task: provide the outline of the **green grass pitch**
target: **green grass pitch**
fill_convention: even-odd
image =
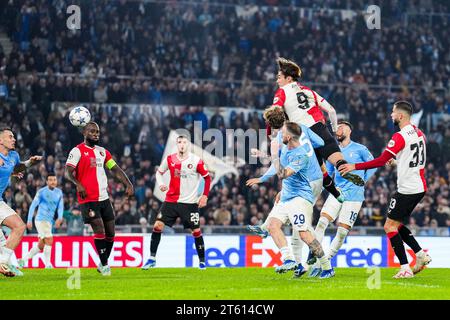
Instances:
[[[281,300],[292,299],[296,300],[337,299],[353,300],[390,299],[450,299],[450,269],[427,269],[411,279],[392,279],[397,269],[381,268],[380,289],[369,289],[367,285],[370,275],[365,268],[337,268],[335,278],[321,280],[305,276],[299,279],[292,278],[294,273],[276,274],[272,268],[209,268],[204,271],[193,268],[157,268],[143,271],[138,268],[112,268],[112,277],[103,277],[94,269],[80,269],[80,288],[76,289],[77,280],[64,269],[24,269],[25,276],[10,278],[0,277],[1,299],[62,299],[66,300],[89,299],[125,300],[129,299],[182,300],[248,300],[269,299]]]

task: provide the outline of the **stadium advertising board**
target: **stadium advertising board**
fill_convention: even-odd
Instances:
[[[270,237],[262,240],[259,236],[229,235],[227,236],[205,236],[206,262],[208,267],[273,267],[281,264],[281,255]],[[388,267],[398,267],[399,265],[391,247],[385,237],[377,236],[366,237],[360,236],[349,236],[338,253],[332,260],[332,266],[337,267],[367,267],[371,266]],[[84,237],[56,236],[54,240],[52,259],[53,266],[58,268],[77,267],[96,267],[99,261],[92,238]],[[157,267],[197,267],[198,259],[193,238],[185,235],[163,235],[157,257]],[[140,267],[145,260],[149,257],[151,235],[116,236],[114,248],[109,261],[111,267]],[[433,258],[430,268],[450,268],[450,237],[418,237],[418,241],[423,245],[424,250],[428,251]],[[16,256],[19,257],[28,252],[37,241],[36,237],[25,236],[16,251]],[[41,252],[28,262],[27,267],[44,268],[43,255]],[[332,238],[325,236],[323,244],[326,253]],[[415,263],[415,257],[412,251],[407,247],[408,258],[411,263]],[[307,257],[307,247],[306,244],[303,248],[303,257]]]

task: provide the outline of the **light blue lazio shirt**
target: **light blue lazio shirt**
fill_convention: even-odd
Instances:
[[[4,164],[0,166],[0,201],[2,201],[3,194],[7,187],[9,186],[10,182],[10,177],[16,165],[20,164],[20,158],[19,154],[15,151],[9,151],[8,155],[6,156],[1,153],[0,154],[0,158],[2,159],[3,163]]]
[[[314,149],[320,147],[324,146],[324,142],[322,138],[315,133],[309,128],[301,124],[302,133],[299,140],[301,146],[305,147],[307,154],[310,159],[308,167],[308,171],[307,176],[309,181],[321,180],[323,178],[320,166],[314,152]],[[276,174],[276,170],[273,164],[270,167],[260,179],[263,183],[267,181]],[[282,133],[280,129],[276,138],[280,146],[280,153],[283,145],[282,140]]]
[[[307,174],[308,174],[309,159],[306,148],[305,146],[300,146],[296,148],[289,150],[287,146],[283,146],[280,158],[280,164],[285,169],[289,168],[295,172],[294,174],[282,180],[282,184],[281,197],[280,201],[285,202],[297,197],[300,197],[312,203],[313,203],[314,199],[311,186],[310,186]]]
[[[53,223],[54,215],[56,210],[58,210],[58,219],[62,219],[63,215],[63,193],[59,188],[55,188],[52,190],[47,186],[38,190],[29,209],[27,222],[32,222],[33,215],[35,211],[36,207],[38,207],[38,211],[36,216],[35,221],[47,221]]]
[[[326,164],[328,173],[331,177],[335,173],[334,179],[337,187],[340,188],[344,195],[345,201],[351,201],[360,202],[364,201],[364,186],[357,186],[351,182],[343,178],[333,165],[327,161]],[[357,163],[366,162],[372,160],[373,156],[365,146],[355,142],[351,141],[346,147],[340,147],[341,152],[343,153],[344,159],[350,163]],[[351,173],[356,174],[362,178],[363,178],[366,183],[377,170],[375,167],[374,169],[364,170],[356,170]]]

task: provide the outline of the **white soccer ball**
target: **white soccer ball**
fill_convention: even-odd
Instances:
[[[69,118],[71,124],[77,127],[83,127],[87,125],[90,121],[91,119],[91,115],[88,109],[82,106],[76,106],[70,111]]]

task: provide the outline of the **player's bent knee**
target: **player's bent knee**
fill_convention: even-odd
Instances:
[[[313,240],[314,239],[311,233],[312,232],[306,231],[300,231],[300,236],[301,240],[307,244],[310,244]]]
[[[384,230],[386,233],[393,232],[397,231],[397,228],[391,224],[389,223],[385,223],[384,228]]]
[[[154,224],[153,228],[153,232],[160,233],[163,231],[165,225],[162,223],[158,221]]]
[[[23,223],[18,224],[17,226],[13,227],[13,232],[15,229],[16,233],[17,233],[21,235],[21,236],[25,233],[26,227],[27,226]]]

